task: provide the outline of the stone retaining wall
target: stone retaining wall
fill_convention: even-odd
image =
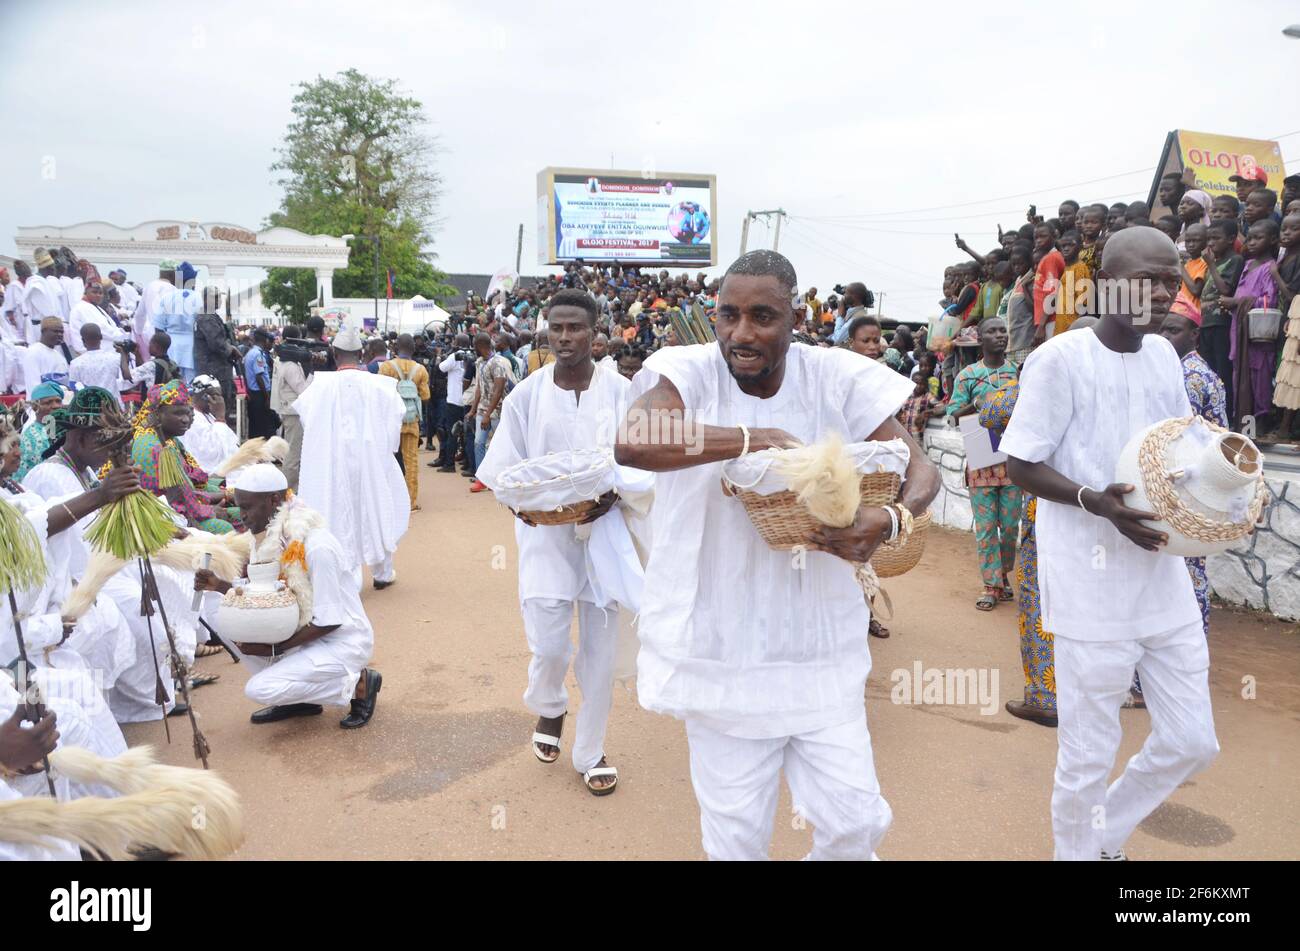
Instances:
[[[1260,527],[1243,546],[1208,558],[1207,570],[1212,593],[1225,602],[1266,611],[1284,620],[1300,620],[1300,487],[1290,480],[1267,478],[1271,498]],[[965,455],[963,442],[958,430],[932,423],[926,430],[923,445],[930,459],[940,469],[942,486],[930,509],[936,523],[962,531],[974,531],[969,493],[964,480]]]

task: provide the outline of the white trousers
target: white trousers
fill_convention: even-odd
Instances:
[[[616,649],[619,609],[617,603],[602,609],[589,602],[531,598],[522,602],[522,611],[529,647],[533,655],[528,671],[528,686],[523,698],[528,709],[542,718],[558,717],[569,708],[565,679],[573,652],[571,628],[576,604],[579,627],[579,644],[573,669],[582,698],[573,735],[572,764],[577,771],[584,772],[595,766],[603,756],[608,715],[612,705],[613,672]]]
[[[767,860],[773,829],[781,772],[784,768],[797,815],[814,826],[813,848],[807,858],[815,860],[870,860],[892,821],[892,811],[880,792],[864,709],[855,720],[809,733],[769,739],[746,739],[726,735],[688,717],[686,722],[692,782],[700,808],[704,851],[713,860]]]
[[[1185,780],[1211,763],[1218,751],[1208,687],[1208,648],[1200,619],[1193,624],[1144,639],[1102,642],[1082,641],[1057,635],[1054,643],[1058,717],[1058,756],[1051,807],[1056,860],[1098,860],[1103,849],[1112,853],[1121,849],[1133,830]],[[1140,675],[1151,726],[1150,736],[1117,780],[1106,786],[1122,736],[1119,713],[1131,685],[1135,668]]]
[[[355,691],[360,674],[369,660],[368,651],[351,643],[345,635],[328,635],[275,659],[250,656],[242,653],[232,644],[232,650],[240,656],[252,674],[245,686],[245,694],[251,700],[264,706],[310,703],[339,706],[348,705]]]
[[[396,574],[391,552],[382,561],[367,565],[371,572],[373,581],[386,582],[394,580]],[[354,565],[351,570],[359,590],[362,586],[364,580],[361,565]]]
[[[369,565],[372,575],[373,580],[381,582],[381,583],[391,581],[395,578],[395,572],[392,555],[390,554],[379,563]]]

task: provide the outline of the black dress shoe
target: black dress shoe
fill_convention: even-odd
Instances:
[[[177,701],[171,711],[166,714],[167,717],[178,717],[188,715],[189,710],[189,706],[182,701]]]
[[[1054,728],[1058,726],[1058,715],[1018,700],[1008,700],[1005,705],[1007,712],[1016,717],[1038,723],[1045,726]]]
[[[454,466],[438,466],[437,471],[445,473],[454,473],[456,470]]]
[[[265,707],[254,712],[250,717],[251,722],[255,724],[263,724],[275,722],[294,717],[319,715],[323,712],[323,708],[320,704],[304,703],[291,704]]]
[[[351,712],[340,722],[340,726],[345,729],[355,729],[366,725],[374,714],[378,693],[382,685],[382,677],[378,671],[367,669],[364,674],[367,678],[366,685],[366,695],[364,699],[352,699],[351,704]]]

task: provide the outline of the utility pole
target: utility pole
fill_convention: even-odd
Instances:
[[[755,211],[748,211],[743,224],[740,253],[744,254],[747,250],[748,233],[750,221],[761,217],[766,220],[776,215],[776,227],[774,237],[773,250],[779,250],[780,233],[782,221],[787,215],[783,208],[769,210]]]
[[[524,231],[524,224],[522,223],[518,227],[517,246],[515,272],[517,276],[520,270],[522,253],[522,243]]]

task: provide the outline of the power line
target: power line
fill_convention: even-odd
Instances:
[[[814,219],[819,221],[888,218],[898,215],[938,211],[968,207],[1016,198],[1031,197],[1042,193],[1058,191],[1155,171],[1156,167],[1152,166],[1088,180],[1046,187],[1024,192],[987,199],[937,206],[899,210],[890,212],[877,212],[821,217]],[[1278,141],[1300,134],[1300,130],[1296,130],[1271,137],[1267,141]],[[903,223],[902,218],[892,223]],[[956,220],[938,218],[932,220]]]
[[[918,277],[928,281],[932,280],[932,276],[906,268],[867,254],[857,247],[845,245],[845,250],[855,253],[863,259],[885,267]],[[841,254],[831,250],[824,246],[814,242],[805,229],[807,226],[799,225],[799,234],[805,242],[829,255]],[[858,262],[851,261],[841,258],[853,266],[858,266]],[[796,227],[793,221],[788,230],[793,231]]]

